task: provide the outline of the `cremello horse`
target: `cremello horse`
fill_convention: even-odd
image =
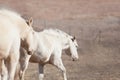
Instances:
[[[0,9],[0,37],[1,35],[0,40],[0,80],[14,80],[14,78],[16,67],[18,63],[19,59],[19,54],[20,56],[19,52],[21,40],[22,40],[22,44],[24,44],[27,46],[23,46],[27,51],[27,53],[29,53],[33,51],[33,45],[32,47],[33,41],[33,37],[32,39],[33,31],[32,27],[28,27],[31,26],[31,19],[30,21],[26,23],[26,22],[20,15],[15,12],[8,10],[4,9]]]
[[[77,50],[78,45],[76,40],[75,37],[73,37],[62,31],[57,29],[47,29],[49,30],[45,30],[41,32],[36,32],[34,35],[34,41],[35,39],[34,45],[36,48],[35,47],[35,52],[32,56],[25,54],[26,52],[27,51],[22,48],[21,49],[20,65],[21,65],[20,75],[20,79],[24,80],[24,75],[26,68],[27,70],[28,62],[28,61],[30,57],[30,62],[37,63],[39,64],[39,80],[43,80],[44,74],[44,73],[43,69],[45,64],[49,63],[55,66],[61,70],[62,71],[64,80],[67,80],[66,74],[66,70],[62,62],[61,56],[62,54],[62,50],[69,50],[71,54],[71,56],[73,60],[77,60],[78,59],[78,55]]]

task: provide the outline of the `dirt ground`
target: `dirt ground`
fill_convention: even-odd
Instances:
[[[75,62],[72,61],[70,56],[69,58],[64,52],[62,58],[67,71],[67,74],[68,80],[120,80],[120,0],[0,0],[0,6],[3,7],[15,10],[16,11],[26,18],[33,17],[34,21],[34,29],[37,31],[41,31],[42,29],[51,28],[57,28],[62,30],[72,35],[76,35],[78,43],[80,47],[78,50],[79,56],[79,60]],[[63,79],[59,70],[49,64],[45,66],[45,76],[44,80],[63,80]],[[38,80],[38,73],[37,68],[38,70],[38,65],[36,64],[30,63],[30,64],[25,76],[25,80]]]

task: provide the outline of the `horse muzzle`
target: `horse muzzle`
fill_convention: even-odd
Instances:
[[[27,51],[28,55],[32,55],[33,53],[33,51],[28,51],[28,53]]]
[[[73,59],[72,57],[72,61],[77,61],[78,59],[78,57],[74,57]]]

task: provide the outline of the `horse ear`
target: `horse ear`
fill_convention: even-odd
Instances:
[[[30,19],[25,22],[30,26],[32,26],[33,22],[33,18],[31,17]]]
[[[70,40],[74,41],[76,39],[75,36]]]

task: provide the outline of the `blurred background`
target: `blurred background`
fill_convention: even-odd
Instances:
[[[62,59],[67,71],[68,80],[120,80],[120,0],[0,0],[0,7],[11,9],[18,12],[19,13],[26,19],[32,17],[34,21],[33,28],[37,31],[42,31],[43,29],[52,28],[57,28],[62,30],[74,36],[75,35],[77,39],[78,43],[80,47],[78,50],[79,56],[79,61],[73,62],[69,56],[67,56],[63,51],[63,54]],[[63,80],[62,76],[59,70],[49,64],[45,66],[45,76],[44,80]],[[25,76],[25,80],[38,80],[38,65],[33,63],[30,63]]]

